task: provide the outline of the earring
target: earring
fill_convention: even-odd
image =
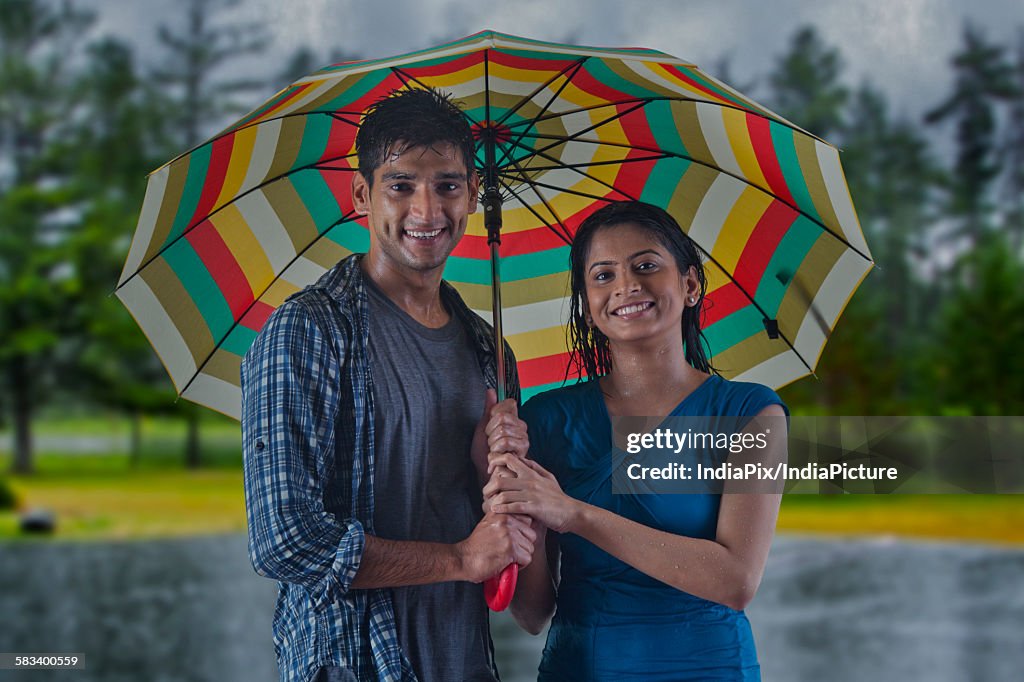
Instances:
[[[692,305],[696,303],[696,298],[692,296],[690,296],[689,299],[690,304]]]
[[[593,319],[590,315],[586,315],[586,322],[587,326],[592,328],[593,326]]]

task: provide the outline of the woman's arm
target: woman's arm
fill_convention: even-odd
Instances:
[[[494,494],[490,505],[495,512],[528,514],[556,531],[575,533],[638,570],[680,590],[740,610],[746,607],[760,583],[774,531],[781,496],[777,493],[732,493],[728,484],[722,496],[715,540],[696,539],[654,529],[569,497],[563,493],[552,475],[534,462],[503,457],[492,461],[492,466],[503,464],[516,474],[516,478],[493,478],[484,492]],[[785,429],[774,428],[768,438],[768,457],[784,462],[786,447]],[[773,405],[762,410],[758,417],[784,417],[781,406]]]

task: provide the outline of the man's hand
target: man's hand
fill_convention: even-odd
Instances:
[[[487,444],[492,457],[497,454],[509,453],[521,458],[526,458],[529,448],[529,444],[527,424],[519,418],[517,405],[515,399],[507,399],[490,408],[490,418],[486,425]]]
[[[462,579],[476,583],[480,583],[497,574],[509,564],[516,563],[523,567],[530,564],[537,536],[527,523],[509,514],[487,514],[476,526],[470,536],[455,546],[460,563],[460,571]]]
[[[471,443],[470,454],[481,486],[488,480],[488,437],[486,431],[492,410],[498,401],[495,389],[487,389],[485,399],[484,410],[475,430]]]

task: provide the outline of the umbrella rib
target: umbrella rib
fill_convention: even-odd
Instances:
[[[234,330],[245,316],[260,299],[280,277],[276,275],[271,282],[259,295],[254,295],[253,300],[238,317],[229,328],[214,345],[212,350],[198,367],[196,371],[178,395],[183,396],[197,377],[201,374],[220,346],[224,341]],[[329,232],[339,225],[347,222],[358,214],[353,210],[334,223],[316,239],[312,241],[300,252],[296,253],[295,257],[282,269],[281,274],[283,273]]]
[[[508,118],[524,106],[542,91],[553,83],[560,77],[572,70],[578,71],[582,66],[591,57],[585,56],[571,63],[546,81],[538,86],[535,90],[528,95],[521,98],[519,102],[511,109],[504,114],[496,123],[500,125],[505,123]],[[559,88],[552,98],[541,110],[543,112],[548,110],[553,102],[576,73],[572,73]],[[539,120],[539,117],[533,117],[530,121]],[[525,121],[522,123],[528,123],[529,121]]]
[[[560,238],[564,240],[567,244],[571,244],[572,240],[572,234],[552,205],[548,201],[537,189],[538,183],[529,179],[525,184],[530,188],[549,212],[561,230],[556,229],[546,221],[543,221],[546,226]],[[521,174],[523,172],[517,161],[513,161]],[[518,195],[516,198],[522,200]],[[538,214],[538,218],[542,219]]]
[[[698,249],[703,253],[707,260],[713,263],[737,288],[760,313],[765,320],[772,319],[755,299],[736,279],[734,275],[725,268],[701,245],[694,242]],[[802,356],[795,348],[793,344],[781,330],[777,333],[807,369],[810,374],[814,374],[814,371]],[[808,307],[813,309],[813,305]]]
[[[544,217],[520,196],[520,192],[515,192],[503,181],[500,183],[507,188],[512,196],[525,208],[536,217],[538,221],[554,233],[560,239],[564,241],[567,245],[571,245],[571,238],[568,238],[549,224],[549,220]],[[568,233],[568,231],[558,218],[555,215],[554,217],[558,225]],[[543,203],[543,196],[541,200]]]
[[[600,184],[611,190],[620,194],[630,200],[636,201],[637,198],[610,184],[586,172],[579,169],[580,164],[566,164],[558,167],[574,171],[584,177]],[[552,157],[542,152],[537,152],[529,156],[539,156],[554,163],[559,163],[557,158]],[[520,165],[518,161],[513,163],[520,171],[527,182],[533,182],[532,178],[526,177],[524,169]],[[530,172],[537,172],[536,169],[529,169]]]
[[[552,94],[547,103],[540,109],[540,115],[549,110],[551,106],[569,84],[574,76],[581,70],[583,65],[588,59],[586,57],[574,63],[575,69],[572,73],[567,75],[565,81],[561,84],[556,92]],[[523,137],[533,126],[526,126],[504,151],[501,158],[496,164],[500,166],[508,159],[513,146],[517,146]],[[528,98],[522,99],[513,111],[517,110],[536,95],[542,89],[554,81],[554,79],[569,71],[568,67],[532,93]],[[510,111],[503,116],[499,124],[504,122],[512,112]],[[535,116],[532,120],[538,120]]]
[[[734,178],[748,186],[753,187],[786,205],[818,226],[866,261],[873,263],[872,259],[860,250],[849,243],[849,241],[817,219],[773,192],[750,182],[737,174],[692,157],[651,147],[579,138],[548,135],[534,135],[537,139],[556,140],[555,144],[550,145],[537,152],[553,148],[563,143],[574,142],[603,146],[609,146],[658,154],[689,161]]]
[[[556,162],[555,165],[545,166],[531,166],[525,170],[532,173],[537,172],[579,168],[595,166],[621,165],[661,160],[667,158],[674,158],[673,154],[665,153],[656,155],[605,161],[597,161],[573,163],[566,163]],[[550,158],[546,154],[543,158]]]
[[[141,263],[134,273],[116,288],[115,292],[122,288],[143,270],[175,244],[188,235],[193,229],[229,206],[233,205],[246,196],[271,184],[301,171],[313,169],[320,169],[333,171],[344,170],[354,171],[358,168],[342,169],[323,165],[339,160],[353,158],[356,154],[345,154],[320,161],[290,170],[265,181],[234,197],[182,231],[182,233],[160,248],[153,256]]]

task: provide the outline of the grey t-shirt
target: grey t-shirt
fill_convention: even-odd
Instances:
[[[374,502],[374,532],[384,539],[453,543],[466,539],[482,516],[480,487],[470,457],[471,438],[484,408],[485,385],[477,358],[464,327],[454,316],[445,326],[435,330],[417,323],[367,279],[369,306],[369,359],[372,370],[375,431]],[[494,681],[487,610],[480,585],[464,582],[443,583],[392,589],[399,643],[421,682]]]

